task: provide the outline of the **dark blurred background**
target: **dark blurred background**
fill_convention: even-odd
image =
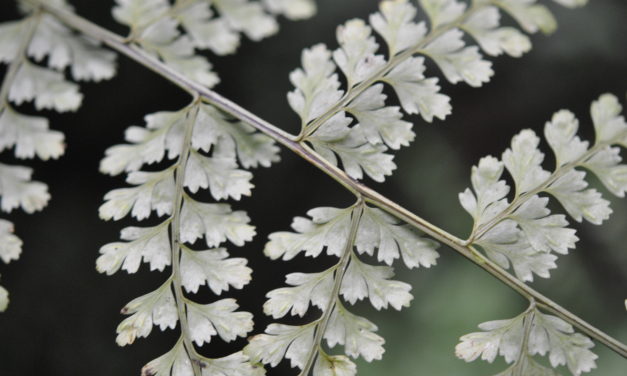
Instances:
[[[98,173],[98,163],[107,147],[122,142],[124,129],[131,124],[143,125],[143,115],[161,110],[175,110],[186,104],[188,97],[168,82],[124,57],[120,57],[118,77],[109,82],[82,85],[85,101],[79,112],[60,116],[52,114],[52,127],[66,132],[68,148],[65,157],[52,162],[26,161],[35,168],[35,178],[49,184],[53,200],[44,212],[29,216],[17,211],[8,216],[25,245],[20,261],[0,266],[1,282],[11,293],[10,309],[0,316],[0,376],[137,375],[143,365],[171,348],[176,331],[160,332],[156,327],[148,339],[141,339],[127,349],[115,345],[115,328],[123,318],[118,312],[128,301],[155,288],[167,274],[148,272],[144,266],[135,276],[122,272],[110,278],[96,273],[94,266],[100,246],[118,239],[118,231],[135,222],[105,223],[96,214],[105,192],[123,186],[123,177],[112,178]],[[481,89],[443,83],[443,91],[452,97],[453,113],[446,121],[428,124],[413,116],[417,140],[396,155],[397,171],[385,184],[366,182],[418,214],[462,238],[468,234],[472,222],[457,202],[457,194],[469,186],[470,167],[486,154],[500,155],[520,128],[531,128],[539,132],[555,111],[567,107],[580,117],[583,135],[592,136],[588,110],[591,101],[608,91],[624,100],[627,89],[627,3],[623,0],[598,0],[579,10],[567,10],[550,3],[560,24],[554,36],[533,35],[534,49],[521,59],[499,58],[494,61],[496,76]],[[413,284],[413,306],[400,312],[393,311],[377,312],[366,304],[357,305],[357,312],[375,322],[387,343],[384,359],[371,364],[359,361],[359,375],[489,375],[505,368],[503,362],[466,364],[453,356],[458,337],[475,330],[480,322],[513,317],[526,308],[526,302],[505,286],[452,251],[443,247],[437,268],[408,271],[398,263],[398,279]],[[290,71],[300,65],[300,50],[322,41],[335,49],[335,27],[349,18],[365,17],[376,10],[377,0],[320,0],[318,14],[311,20],[296,23],[282,20],[280,34],[256,44],[245,40],[236,56],[210,58],[222,80],[217,91],[287,131],[297,133],[299,120],[286,103]],[[348,206],[353,199],[332,180],[285,149],[280,162],[272,168],[255,171],[255,194],[233,205],[248,211],[259,233],[255,241],[242,248],[230,247],[233,255],[249,258],[255,280],[242,291],[233,292],[243,309],[255,313],[257,334],[271,321],[260,312],[266,291],[282,286],[286,272],[321,270],[326,261],[313,262],[302,257],[290,262],[272,262],[261,254],[269,233],[288,229],[292,218],[318,206]],[[550,280],[535,281],[532,286],[619,340],[627,341],[624,304],[627,276],[627,203],[602,192],[613,201],[614,217],[601,228],[588,224],[574,224],[582,241],[569,256],[561,256]],[[113,1],[75,1],[78,13],[122,35],[127,29],[115,23],[109,13]],[[623,376],[627,367],[625,360],[597,343],[598,367],[591,375]],[[244,339],[226,347],[217,340],[201,349],[208,356],[224,355],[244,345]],[[0,20],[17,18],[13,1],[0,0]],[[268,375],[295,375],[285,364]],[[10,153],[4,152],[3,161],[11,160]],[[198,299],[211,301],[209,294]],[[433,68],[429,75],[440,75]]]

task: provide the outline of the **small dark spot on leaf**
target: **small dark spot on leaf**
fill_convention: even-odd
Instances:
[[[156,375],[155,370],[150,367],[146,366],[142,369],[142,371],[141,376],[154,376]]]
[[[202,369],[203,369],[207,367],[207,365],[204,361],[197,359],[193,360],[193,362],[194,362]]]

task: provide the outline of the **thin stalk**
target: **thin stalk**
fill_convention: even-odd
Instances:
[[[8,107],[8,94],[20,68],[26,58],[27,49],[33,38],[40,20],[41,12],[38,8],[37,10],[23,22],[27,22],[26,30],[23,34],[14,60],[10,64],[1,87],[0,90],[0,112],[5,106]]]
[[[53,15],[66,25],[86,35],[107,45],[118,52],[145,66],[192,95],[198,95],[202,99],[239,120],[245,122],[295,153],[325,173],[354,194],[361,194],[365,201],[382,209],[451,248],[528,299],[533,297],[539,305],[544,307],[588,335],[622,356],[627,358],[627,346],[586,322],[525,284],[477,252],[473,252],[472,247],[467,241],[462,240],[425,220],[359,182],[349,177],[346,173],[323,158],[302,142],[298,142],[296,137],[284,131],[210,89],[191,80],[172,69],[162,62],[133,46],[126,45],[123,38],[100,27],[77,15],[36,0],[26,0],[41,6],[43,10]]]
[[[307,376],[311,369],[317,356],[332,313],[335,307],[341,287],[343,279],[353,252],[353,249],[359,225],[364,208],[364,202],[360,199],[353,210],[351,220],[351,226],[348,238],[340,260],[337,267],[334,282],[329,301],[322,316],[317,324],[317,326],[312,348],[307,356],[307,360],[299,376]]]
[[[186,350],[190,358],[193,371],[195,376],[201,376],[200,364],[191,338],[191,333],[186,313],[186,308],[185,299],[182,287],[182,280],[180,264],[181,250],[180,230],[181,218],[184,190],[184,182],[185,174],[191,148],[191,140],[198,110],[197,100],[195,100],[187,115],[188,116],[184,138],[179,159],[176,169],[175,182],[176,180],[174,211],[172,216],[171,235],[172,262],[173,286],[178,314],[181,327],[181,333]]]

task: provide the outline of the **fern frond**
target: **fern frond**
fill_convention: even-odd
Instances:
[[[544,155],[538,148],[540,140],[532,130],[524,130],[514,137],[510,148],[503,153],[501,161],[493,157],[485,157],[472,170],[472,191],[468,189],[459,195],[462,206],[474,218],[474,226],[469,243],[480,246],[489,258],[504,268],[512,266],[517,277],[524,281],[533,281],[533,273],[547,279],[550,275],[549,270],[556,267],[556,254],[567,254],[569,249],[574,248],[578,239],[573,229],[568,228],[568,222],[563,214],[552,215],[547,206],[549,199],[538,194],[548,194],[558,200],[569,215],[578,222],[585,220],[598,225],[607,219],[612,211],[609,204],[596,189],[587,187],[586,172],[577,168],[583,168],[594,173],[610,192],[623,198],[627,187],[627,166],[621,163],[620,150],[612,145],[626,146],[627,124],[620,114],[621,108],[617,98],[610,94],[605,94],[591,105],[592,118],[596,132],[596,140],[591,147],[577,136],[578,121],[572,113],[566,110],[558,111],[545,126],[544,134],[555,155],[556,165],[553,172],[545,171],[542,166]],[[501,179],[505,168],[510,173],[515,184],[513,199],[510,203],[507,195],[511,189],[505,181]]]
[[[420,236],[417,232],[376,208],[370,207],[360,202],[346,209],[328,208],[311,209],[308,214],[311,219],[296,217],[291,227],[297,232],[280,232],[272,234],[264,252],[271,258],[292,259],[302,251],[307,256],[317,257],[325,250],[328,255],[338,257],[339,261],[331,267],[319,273],[291,273],[286,276],[286,282],[289,286],[270,291],[263,311],[277,320],[289,314],[302,317],[308,312],[310,304],[323,312],[319,319],[304,325],[294,326],[271,324],[264,333],[252,338],[245,351],[252,359],[276,367],[283,358],[290,359],[292,366],[302,369],[301,375],[308,375],[310,370],[317,376],[334,374],[334,367],[338,367],[339,374],[356,375],[356,367],[345,355],[331,356],[322,350],[323,339],[332,348],[338,345],[344,345],[344,353],[354,358],[361,357],[369,362],[382,357],[384,339],[376,334],[377,327],[365,318],[354,315],[343,305],[342,300],[352,304],[367,298],[377,310],[391,306],[398,310],[408,306],[413,297],[410,293],[411,285],[393,280],[394,272],[391,266],[376,266],[367,264],[360,259],[358,254],[374,255],[376,249],[378,259],[389,264],[401,256],[408,267],[433,266],[438,256],[436,243]]]
[[[263,370],[255,369],[241,352],[219,359],[209,359],[199,354],[194,346],[210,342],[216,334],[229,343],[253,330],[252,314],[239,311],[236,301],[228,298],[204,305],[195,302],[184,293],[195,293],[205,284],[217,296],[232,288],[240,289],[250,282],[252,271],[244,258],[230,258],[225,248],[216,248],[228,241],[239,247],[254,238],[255,230],[245,212],[232,210],[229,204],[199,202],[191,196],[201,189],[208,189],[216,201],[250,195],[252,174],[239,168],[270,164],[278,159],[277,148],[271,141],[229,118],[211,106],[196,100],[179,111],[157,113],[146,116],[146,128],[131,126],[126,133],[127,140],[133,144],[112,146],[101,164],[102,172],[114,175],[127,171],[131,188],[116,189],[108,193],[99,215],[105,220],[119,220],[129,215],[141,221],[156,213],[158,217],[166,217],[160,224],[150,227],[127,227],[121,234],[122,241],[103,246],[96,264],[98,271],[111,275],[121,269],[134,274],[142,262],[150,264],[150,269],[162,271],[171,266],[171,275],[161,287],[127,304],[122,313],[131,315],[118,326],[118,344],[122,346],[130,344],[140,337],[148,337],[154,324],[162,330],[173,329],[180,323],[181,333],[179,341],[168,353],[147,364],[143,370],[143,375],[210,375],[218,368],[225,375],[263,374]],[[161,171],[142,171],[142,167],[167,160],[173,163]],[[208,249],[198,250],[191,247],[203,237]]]
[[[474,0],[471,5],[455,0],[420,0],[419,4],[428,16],[430,31],[425,21],[415,22],[417,8],[406,0],[388,0],[380,2],[379,11],[369,17],[370,26],[363,20],[353,19],[338,27],[337,34],[339,48],[332,52],[323,45],[317,45],[304,51],[302,57],[303,68],[293,71],[290,78],[296,89],[288,94],[289,105],[301,118],[301,130],[298,140],[309,143],[319,154],[336,166],[342,165],[347,174],[354,179],[362,179],[364,174],[381,183],[395,168],[392,155],[386,153],[389,148],[395,149],[409,145],[415,136],[410,123],[404,122],[399,107],[387,106],[382,84],[389,84],[398,96],[403,110],[408,114],[420,114],[425,121],[431,122],[436,118],[444,120],[451,112],[450,98],[440,92],[438,78],[426,76],[425,57],[434,61],[448,81],[454,84],[464,82],[476,88],[489,81],[493,74],[491,63],[483,59],[477,46],[468,46],[464,38],[464,32],[472,36],[487,54],[497,56],[504,52],[518,58],[532,47],[529,38],[514,27],[500,27],[500,8],[512,14],[526,31],[532,33],[540,29],[548,33],[554,29],[555,21],[547,8],[533,0]],[[387,56],[378,53],[379,46],[372,33],[373,28],[387,44]],[[341,71],[346,80],[346,88],[342,89],[336,69]],[[584,2],[562,2],[563,5],[576,6]]]
[[[0,23],[0,63],[10,63],[0,90],[0,151],[13,149],[14,157],[21,159],[31,159],[37,157],[44,161],[61,157],[65,153],[64,134],[50,129],[48,118],[23,114],[15,107],[31,101],[37,110],[51,109],[58,112],[75,111],[79,108],[83,98],[78,85],[67,80],[65,74],[66,67],[75,81],[97,81],[112,78],[115,72],[115,54],[99,48],[97,43],[74,33],[53,17],[29,6],[28,2],[18,2],[25,16],[22,20]],[[33,172],[29,167],[0,164],[0,209],[7,213],[19,207],[29,214],[41,210],[47,205],[50,198],[47,185],[31,179]],[[13,225],[8,221],[0,220],[0,257],[5,263],[18,258],[21,252],[22,242],[13,232]],[[0,311],[4,311],[8,304],[8,292],[0,287]],[[68,10],[72,8],[63,0],[57,0],[56,5]],[[37,63],[47,60],[47,67]]]
[[[186,76],[208,87],[216,85],[219,81],[218,75],[211,71],[212,66],[206,58],[195,53],[196,50],[209,50],[218,55],[234,54],[240,44],[241,34],[245,34],[251,40],[258,41],[278,32],[278,23],[272,15],[264,10],[265,5],[271,13],[284,14],[291,19],[301,19],[311,17],[315,11],[315,5],[309,0],[289,1],[266,1],[262,2],[247,0],[179,0],[172,2],[168,0],[116,0],[116,6],[112,9],[115,20],[130,27],[129,42],[140,46],[150,54],[159,58],[165,63]]]
[[[507,369],[496,376],[530,375],[535,376],[555,376],[559,374],[552,369],[542,366],[533,359],[534,355],[548,355],[550,364],[554,368],[562,365],[566,365],[572,375],[577,376],[596,368],[597,355],[590,350],[595,344],[587,337],[574,331],[573,327],[558,317],[541,312],[533,303],[527,311],[513,319],[493,321],[483,323],[478,327],[484,331],[465,335],[460,338],[460,342],[456,347],[456,356],[468,362],[480,358],[491,363],[497,356],[502,356],[508,364],[513,364]]]

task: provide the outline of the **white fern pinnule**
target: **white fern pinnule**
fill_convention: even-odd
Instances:
[[[396,167],[388,150],[407,146],[415,137],[411,124],[402,120],[401,108],[408,114],[419,114],[427,123],[437,118],[443,121],[452,111],[449,97],[441,93],[438,78],[426,76],[425,57],[434,61],[448,81],[454,84],[464,82],[476,88],[488,82],[494,73],[490,62],[484,60],[477,46],[468,46],[464,38],[464,31],[472,36],[487,54],[495,56],[505,53],[513,57],[519,57],[530,50],[531,44],[527,36],[514,27],[500,27],[499,7],[511,14],[527,32],[543,31],[550,32],[555,28],[555,20],[545,6],[537,4],[535,0],[473,1],[471,5],[455,0],[419,0],[420,5],[429,19],[430,31],[425,21],[415,22],[417,8],[407,0],[387,0],[380,3],[378,12],[369,17],[370,26],[363,20],[353,19],[337,28],[338,49],[331,51],[321,44],[305,50],[302,55],[303,68],[293,71],[290,78],[296,89],[288,94],[289,105],[301,118],[301,130],[299,140],[309,143],[317,152],[334,165],[342,165],[347,174],[354,179],[362,179],[364,174],[378,182],[383,181]],[[383,92],[383,83],[392,86],[402,107],[386,106],[387,97]],[[387,56],[378,53],[379,47],[373,34],[373,29],[381,36],[387,46]],[[558,1],[563,5],[573,7],[583,5],[586,1]],[[342,89],[336,68],[341,71],[346,81],[346,88]]]
[[[471,243],[480,246],[493,261],[505,268],[512,266],[517,277],[524,281],[533,281],[533,274],[548,278],[557,258],[553,253],[565,254],[574,247],[578,239],[573,229],[568,228],[566,217],[560,214],[552,215],[547,206],[550,198],[538,196],[543,193],[553,196],[573,219],[580,222],[584,219],[591,223],[599,225],[608,218],[612,211],[609,204],[595,188],[589,188],[585,180],[586,172],[577,168],[583,168],[594,173],[610,192],[623,198],[627,187],[627,165],[621,164],[620,149],[612,145],[626,146],[627,124],[620,114],[621,108],[617,98],[610,94],[605,94],[592,104],[591,113],[597,136],[593,146],[577,137],[578,121],[571,112],[564,110],[555,113],[551,121],[546,124],[544,134],[555,155],[556,165],[553,172],[545,171],[542,166],[544,155],[538,148],[540,140],[532,130],[524,130],[513,138],[511,148],[504,152],[501,161],[493,157],[485,157],[472,170],[472,190],[468,189],[459,196],[462,206],[474,218],[474,227],[470,237]],[[506,168],[514,180],[515,186],[512,202],[507,198],[511,188],[501,178]]]
[[[492,363],[498,356],[502,356],[506,362],[512,365],[496,376],[534,375],[541,376],[555,376],[559,375],[555,370],[541,365],[534,360],[535,355],[548,356],[551,367],[556,368],[564,364],[573,376],[578,376],[595,368],[598,356],[590,350],[595,344],[587,337],[574,331],[573,327],[558,317],[542,313],[533,303],[528,310],[513,319],[486,322],[479,325],[482,332],[471,333],[461,337],[460,342],[456,347],[456,355],[461,359],[470,362],[478,358]]]
[[[343,209],[325,207],[313,209],[308,212],[309,218],[295,217],[292,227],[297,232],[280,232],[271,234],[265,249],[265,254],[274,259],[281,258],[289,261],[303,251],[306,256],[319,257],[324,250],[328,255],[340,258],[337,263],[324,271],[316,273],[292,273],[285,276],[288,286],[270,291],[263,311],[277,320],[289,314],[302,317],[309,311],[309,305],[317,307],[323,313],[319,319],[303,325],[270,324],[264,334],[254,335],[245,351],[252,359],[275,367],[285,358],[290,360],[292,366],[302,369],[300,375],[308,375],[311,368],[316,376],[336,374],[345,375],[356,375],[356,365],[345,355],[331,356],[322,349],[322,341],[326,340],[329,347],[344,346],[344,354],[354,358],[361,357],[369,362],[382,357],[384,339],[375,333],[378,327],[366,319],[353,314],[343,305],[342,300],[351,304],[367,298],[377,310],[391,306],[398,310],[408,306],[413,297],[410,293],[411,285],[393,280],[394,272],[390,266],[376,266],[367,264],[360,259],[358,254],[376,255],[379,260],[391,264],[393,260],[402,257],[408,267],[433,266],[438,256],[435,242],[421,237],[417,232],[380,210],[359,202],[353,206]]]
[[[244,258],[230,258],[226,249],[217,247],[228,241],[240,247],[254,238],[255,230],[245,212],[232,210],[229,204],[199,202],[191,196],[201,189],[208,189],[215,200],[236,199],[250,195],[252,174],[238,167],[268,166],[278,160],[278,149],[270,139],[252,132],[250,128],[232,120],[210,105],[195,101],[180,111],[160,112],[146,116],[146,128],[131,126],[125,134],[131,144],[112,146],[101,163],[101,171],[113,175],[128,172],[127,182],[135,187],[112,190],[105,197],[106,202],[100,207],[100,216],[106,220],[119,220],[129,215],[141,221],[153,215],[166,218],[158,225],[149,227],[127,227],[121,232],[122,241],[104,245],[96,264],[98,271],[111,275],[121,269],[133,274],[138,270],[142,261],[150,265],[150,269],[162,271],[171,266],[171,275],[161,287],[130,302],[122,311],[129,316],[118,327],[117,343],[122,346],[133,343],[137,338],[149,336],[154,324],[162,330],[175,328],[180,322],[181,338],[171,351],[147,364],[142,371],[144,375],[198,376],[211,374],[219,368],[224,375],[264,374],[262,370],[253,367],[241,352],[219,359],[210,359],[198,354],[194,345],[201,346],[217,336],[228,342],[244,337],[253,327],[252,314],[238,311],[237,301],[228,298],[204,305],[195,302],[183,293],[194,294],[205,284],[217,296],[232,288],[240,289],[250,282],[252,271]],[[141,171],[143,167],[167,160],[173,163],[160,171]],[[207,248],[199,251],[190,247],[203,238]]]
[[[59,112],[76,111],[83,100],[77,84],[67,81],[65,75],[66,67],[74,81],[97,81],[112,78],[115,72],[115,54],[102,49],[94,42],[72,32],[53,17],[42,13],[25,2],[18,2],[25,17],[18,21],[11,21],[0,24],[0,62],[9,64],[0,92],[0,152],[12,149],[15,157],[19,159],[31,159],[36,157],[42,160],[57,159],[65,153],[64,134],[50,129],[48,118],[20,113],[16,106],[31,102],[37,110],[49,109]],[[28,213],[42,210],[50,200],[47,184],[31,180],[33,172],[29,167],[0,164],[0,209],[7,214],[18,207]],[[6,263],[17,259],[21,253],[22,241],[13,234],[13,224],[0,218],[0,258]],[[8,292],[0,286],[0,311],[4,311],[8,304]],[[57,0],[56,5],[71,11],[71,7],[63,0]],[[47,67],[37,64],[46,60]]]
[[[0,218],[0,258],[3,262],[8,264],[10,262],[18,259],[22,251],[22,242],[18,237],[13,234],[13,224],[6,220]],[[0,285],[0,312],[4,312],[7,308],[9,303],[9,294],[7,290]]]
[[[280,14],[292,20],[298,20],[312,17],[316,12],[317,8],[315,0],[262,0],[263,5],[272,13],[276,14]]]
[[[273,13],[284,14],[291,19],[303,19],[312,16],[315,11],[315,4],[309,0],[290,1],[289,3],[275,0],[261,2],[253,0],[177,0],[173,2],[169,0],[116,0],[116,6],[112,9],[115,20],[130,27],[129,42],[140,46],[149,53],[157,57],[182,74],[208,87],[216,85],[219,81],[218,75],[211,71],[212,66],[206,58],[195,53],[196,50],[209,50],[218,55],[225,55],[235,53],[240,44],[241,34],[245,34],[251,40],[258,41],[278,32],[278,24],[274,17],[265,10],[264,5]]]

